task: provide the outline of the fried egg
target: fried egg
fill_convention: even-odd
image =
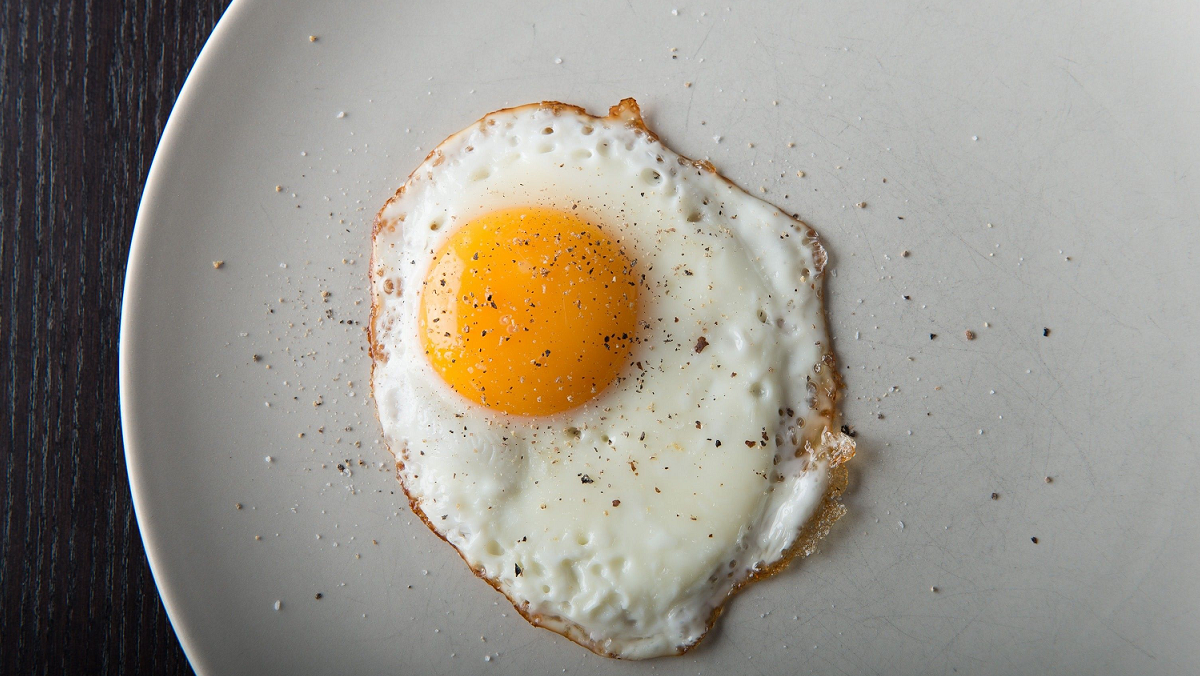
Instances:
[[[635,101],[627,98],[601,118],[562,103],[540,103],[494,112],[439,145],[376,216],[370,277],[372,384],[379,420],[413,511],[531,623],[553,630],[602,655],[631,659],[678,654],[695,645],[714,624],[726,600],[743,584],[779,570],[795,555],[809,553],[844,509],[837,501],[855,445],[840,429],[836,404],[840,385],[825,324],[821,286],[826,257],[813,229],[723,179],[708,162],[689,160],[669,150],[645,127]]]

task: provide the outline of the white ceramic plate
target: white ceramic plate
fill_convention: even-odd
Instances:
[[[283,2],[236,0],[210,39],[176,105],[149,176],[130,254],[121,337],[122,410],[129,472],[141,530],[162,597],[189,658],[200,674],[405,673],[1182,673],[1200,664],[1200,518],[1197,396],[1200,274],[1200,7],[1195,3],[958,2],[712,3]],[[817,555],[739,596],[710,638],[687,656],[636,664],[608,661],[524,621],[411,514],[389,468],[368,388],[366,265],[372,214],[434,145],[491,109],[552,98],[599,110],[633,95],[669,146],[692,157],[709,157],[726,175],[814,224],[833,255],[828,310],[847,384],[847,418],[860,432],[846,516]]]

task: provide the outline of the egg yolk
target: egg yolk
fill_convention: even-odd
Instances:
[[[437,253],[422,289],[419,312],[419,329],[425,353],[436,372],[459,394],[487,408],[510,414],[529,416],[549,415],[581,405],[603,391],[622,371],[633,343],[638,313],[638,285],[633,264],[616,241],[599,228],[572,213],[541,207],[523,207],[490,212],[458,228]]]

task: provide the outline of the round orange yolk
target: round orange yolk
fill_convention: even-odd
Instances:
[[[458,228],[438,252],[423,285],[419,311],[419,329],[425,353],[434,369],[459,394],[483,406],[509,414],[539,416],[570,409],[596,396],[617,377],[625,364],[634,341],[637,317],[638,287],[633,264],[615,240],[575,214],[542,207],[522,207],[491,212]]]

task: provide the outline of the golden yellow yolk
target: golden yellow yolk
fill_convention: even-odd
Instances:
[[[529,416],[548,415],[580,405],[599,394],[622,371],[635,338],[638,288],[633,265],[618,243],[594,225],[571,213],[540,207],[522,207],[491,212],[458,228],[438,252],[423,285],[419,311],[419,329],[425,353],[435,370],[459,394],[483,406],[506,413]]]

